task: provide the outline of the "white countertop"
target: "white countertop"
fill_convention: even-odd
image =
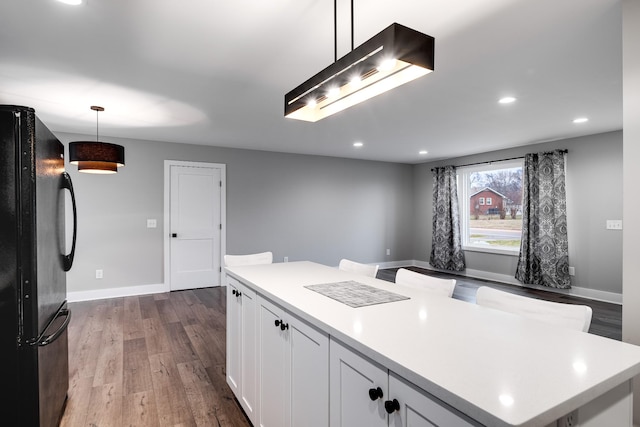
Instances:
[[[587,333],[561,329],[521,317],[458,300],[431,295],[423,291],[309,262],[293,262],[226,268],[227,273],[287,310],[376,361],[474,419],[486,425],[526,426],[545,425],[581,406],[607,391],[640,373],[640,347]],[[338,282],[353,280],[410,297],[406,300],[363,307],[353,308],[303,287],[312,284]],[[511,399],[511,404],[501,403]]]

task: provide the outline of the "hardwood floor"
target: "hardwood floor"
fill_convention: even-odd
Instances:
[[[251,425],[226,383],[225,372],[226,344],[226,288],[219,287],[140,296],[71,303],[72,319],[69,328],[70,385],[66,410],[60,427],[181,426],[227,426],[242,427]],[[532,297],[568,303],[587,304],[593,308],[593,317],[590,333],[621,340],[621,306],[498,283],[439,273],[411,267],[415,271],[458,280],[453,297],[473,303],[476,289],[484,285]],[[379,270],[377,278],[394,282],[397,269]]]
[[[621,341],[622,337],[622,306],[620,305],[582,298],[541,290],[500,283],[450,274],[437,272],[416,267],[408,267],[408,269],[429,275],[439,277],[456,279],[456,286],[454,291],[453,298],[475,303],[475,293],[478,287],[486,286],[521,295],[551,301],[574,304],[582,304],[590,306],[593,312],[591,325],[589,333]],[[393,282],[398,268],[379,270],[377,278]]]
[[[226,288],[209,288],[150,295],[71,303],[72,319],[69,328],[70,385],[67,405],[60,427],[90,426],[94,427],[147,426],[251,426],[226,383],[225,361],[226,355]]]

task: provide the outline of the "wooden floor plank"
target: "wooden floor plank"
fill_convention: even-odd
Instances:
[[[85,421],[90,408],[89,409],[93,380],[93,376],[82,378],[78,376],[71,378],[67,395],[67,399],[66,408],[60,423],[60,427],[73,427],[86,425]]]
[[[124,391],[123,392],[125,396],[143,392],[148,392],[153,391],[153,385],[150,366],[150,361],[146,346],[146,342],[145,338],[130,340],[125,340],[123,346]]]
[[[159,425],[158,414],[154,391],[144,391],[125,396],[123,403],[123,426],[150,427],[155,427]]]
[[[145,336],[143,320],[141,314],[139,299],[138,297],[126,297],[124,300],[123,327],[124,339],[127,340],[131,339],[142,338]]]
[[[91,388],[91,394],[89,408],[85,422],[87,426],[122,426],[122,410],[123,400],[122,396],[121,383],[118,384],[106,384]]]
[[[118,304],[107,308],[104,328],[102,332],[102,336],[96,369],[94,377],[94,387],[114,383],[121,387],[123,378],[123,325],[122,320],[123,300],[119,299]]]
[[[143,321],[147,351],[149,355],[159,354],[169,352],[171,351],[171,346],[165,326],[158,318],[145,318]]]
[[[169,342],[171,347],[171,351],[177,363],[192,361],[196,360],[198,357],[185,330],[183,325],[179,322],[171,323],[165,325]]]

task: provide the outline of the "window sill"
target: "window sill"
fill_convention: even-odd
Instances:
[[[519,248],[515,250],[507,249],[493,248],[481,246],[464,246],[461,248],[465,251],[478,252],[495,254],[511,256],[518,257],[519,255]]]

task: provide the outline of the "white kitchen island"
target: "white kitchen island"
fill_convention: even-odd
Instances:
[[[640,372],[640,347],[586,333],[564,330],[511,314],[452,299],[310,262],[292,262],[227,268],[227,380],[253,424],[268,427],[423,425],[553,426],[571,416],[573,425],[594,426],[631,426],[632,396],[631,379]],[[404,300],[355,308],[308,289],[306,285],[353,281],[408,297]]]

